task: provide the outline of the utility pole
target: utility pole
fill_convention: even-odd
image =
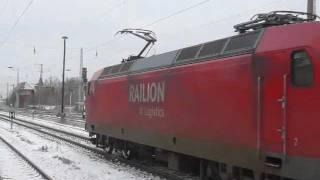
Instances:
[[[78,97],[78,101],[79,105],[78,106],[79,109],[82,113],[82,105],[80,103],[83,102],[83,81],[82,77],[83,61],[83,48],[81,48],[80,51],[80,63],[79,78],[79,85],[78,94],[79,92]]]
[[[9,85],[9,91],[12,91],[12,93],[14,97],[14,88],[15,88],[15,85],[14,84]],[[10,105],[10,100],[9,100],[9,105]],[[10,86],[12,90],[10,90]],[[14,104],[14,102],[12,102]],[[10,93],[9,93],[10,94]],[[10,95],[9,95],[10,96]]]
[[[70,95],[69,100],[70,110],[69,108],[70,112],[69,110],[70,114],[72,110],[72,98],[73,92],[71,89],[69,93],[71,93],[68,95]]]
[[[39,80],[37,84],[37,89],[36,87],[37,91],[36,94],[38,94],[38,108],[42,109],[41,108],[41,96],[43,85],[43,64],[36,64],[34,65],[39,65],[40,67],[40,76]]]
[[[43,64],[35,64],[40,66],[40,75],[39,82],[38,83],[39,87],[43,85]]]
[[[20,77],[19,72],[20,71],[18,67],[17,70],[17,87],[19,84],[19,75]]]
[[[307,8],[307,12],[311,14],[315,14],[316,12],[316,0],[308,0]]]
[[[7,81],[7,87],[6,91],[7,89],[6,95],[7,99],[6,100],[6,104],[9,105],[9,83]]]
[[[40,79],[43,80],[43,64],[40,64]]]
[[[65,115],[64,112],[64,93],[65,77],[65,66],[66,50],[66,41],[68,38],[67,36],[63,36],[62,38],[64,41],[64,46],[63,61],[63,65],[62,80],[62,88],[61,92],[62,90],[61,95],[62,93],[61,102],[61,109],[60,116],[61,114],[61,119],[63,119]]]

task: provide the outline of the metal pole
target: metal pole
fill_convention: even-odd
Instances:
[[[6,102],[7,105],[9,105],[9,83],[7,83],[7,93],[6,91],[7,96],[5,97],[7,97]]]
[[[70,107],[70,112],[69,110],[70,114],[72,110],[71,106],[72,108],[72,97],[73,93],[74,92],[70,91],[70,98],[69,96],[70,100],[69,99]]]
[[[40,78],[42,81],[43,77],[43,64],[40,64]]]
[[[319,13],[317,11],[318,0],[314,0],[314,11],[313,9],[314,13],[315,14]]]
[[[315,6],[316,2],[315,1],[317,0],[308,0],[307,8],[307,12],[311,14],[315,14]]]
[[[64,41],[64,46],[63,61],[63,65],[62,80],[62,90],[61,95],[62,93],[61,102],[61,117],[64,117],[64,93],[65,77],[65,65],[66,49],[66,40],[69,38],[65,36],[62,37],[62,38]]]
[[[10,129],[13,129],[13,112],[9,113],[11,114],[10,117],[11,120],[10,123],[11,121],[10,125]]]
[[[41,88],[42,87],[38,86],[39,90],[38,88],[39,93],[38,94],[38,108],[41,109],[41,94],[40,96],[41,92]]]
[[[35,64],[40,66],[40,75],[38,85],[39,87],[43,85],[43,64]]]
[[[38,84],[38,108],[41,109],[41,95],[43,83],[42,74],[43,76],[43,64],[36,64],[40,66],[40,76]]]
[[[81,48],[80,51],[80,63],[79,78],[79,88],[78,101],[79,105],[78,107],[81,112],[82,112],[82,107],[81,109],[82,105],[80,104],[83,100],[83,83],[82,76],[83,60],[83,48]]]
[[[19,68],[17,68],[17,88],[19,84]]]
[[[11,85],[12,92],[12,96],[15,96],[14,92],[15,94],[14,90],[15,92],[15,86],[16,85],[13,84],[9,85],[9,90]],[[10,107],[11,105],[10,103],[12,103],[12,104],[13,107],[14,102],[12,102],[9,101]]]

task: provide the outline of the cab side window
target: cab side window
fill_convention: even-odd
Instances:
[[[297,87],[308,87],[312,86],[314,80],[314,76],[313,67],[312,63],[306,51],[297,51],[292,54],[291,70],[292,74],[292,84]]]

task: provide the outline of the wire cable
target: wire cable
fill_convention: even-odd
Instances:
[[[0,48],[4,46],[2,45],[5,45],[9,38],[12,33],[20,21],[21,19],[25,14],[33,3],[34,1],[35,0],[31,0],[24,9],[20,15],[16,20],[11,28],[8,33],[4,40],[1,42],[0,47]]]
[[[193,9],[211,1],[212,0],[205,0],[203,1],[202,1],[193,5],[178,11],[171,14],[167,16],[160,18],[156,20],[155,21],[141,27],[143,28],[155,25],[156,24],[168,19],[180,14],[184,13],[185,12]]]
[[[124,0],[119,3],[111,7],[107,10],[96,16],[87,18],[86,17],[83,21],[82,19],[81,27],[84,24],[91,22],[92,20],[96,20],[102,18],[103,18],[108,15],[115,11],[115,10],[119,9],[123,6],[128,2],[128,0]],[[73,34],[79,31],[79,30],[70,29]]]
[[[171,18],[177,15],[181,14],[185,12],[193,9],[211,1],[212,0],[205,0],[200,2],[199,2],[188,7],[180,10],[164,17],[158,19],[150,23],[143,26],[141,27],[143,28],[155,25],[156,24]],[[86,50],[85,51],[85,52],[89,52],[108,45],[114,42],[117,38],[118,37],[115,37],[95,47],[89,48]]]
[[[120,8],[128,2],[128,0],[124,0],[119,3],[110,8],[106,11],[104,13],[100,14],[98,18],[101,17],[99,18],[104,17],[107,15]]]
[[[2,8],[1,7],[0,16],[2,16],[2,15],[6,9],[8,4],[8,1],[10,0],[6,0]]]

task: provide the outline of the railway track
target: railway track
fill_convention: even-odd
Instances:
[[[12,163],[16,162],[15,166],[14,167],[15,172],[11,175],[13,176],[18,174],[20,177],[23,173],[29,179],[42,179],[49,180],[53,179],[42,170],[42,169],[29,159],[22,153],[11,144],[2,137],[0,135],[0,149],[1,155],[7,159]],[[4,175],[0,174],[0,179],[15,179],[15,177],[11,177],[10,172],[9,173],[9,177],[5,177],[6,173],[3,178],[2,176]],[[25,166],[25,164],[30,167],[29,168]],[[0,159],[0,163],[1,161],[3,159]],[[22,159],[24,163],[21,162]]]
[[[26,121],[22,119],[16,119],[12,121],[15,124],[35,131],[40,133],[54,138],[60,141],[63,141],[70,144],[90,151],[110,161],[115,162],[119,162],[133,167],[141,170],[158,176],[165,179],[174,180],[194,179],[197,177],[193,177],[188,174],[173,171],[166,168],[150,162],[142,162],[138,160],[128,160],[121,158],[117,155],[113,154],[109,154],[102,150],[92,145],[91,144],[88,137],[81,136],[53,128]],[[0,115],[0,120],[10,122],[10,119],[4,115]]]
[[[25,111],[18,110],[17,113],[24,116],[28,117],[32,117],[36,118],[45,119],[52,121],[61,123],[61,119],[55,115],[58,113],[49,112],[39,111],[38,111],[35,113],[34,113],[30,111],[25,112]],[[78,115],[69,115],[66,117],[65,118],[63,123],[68,124],[79,127],[84,127],[85,121]]]
[[[87,137],[72,133],[58,129],[43,125],[32,122],[28,122],[28,121],[21,119],[17,118],[13,120],[13,123],[30,129],[34,130],[43,134],[44,134],[55,137],[68,142],[69,143],[74,144],[80,146],[88,144],[90,141],[91,140]],[[9,118],[4,115],[0,115],[0,117],[1,119],[6,121],[8,122],[12,121]]]
[[[86,132],[83,127],[74,126],[67,124],[64,123],[60,121],[51,121],[50,119],[50,121],[42,119],[36,118],[38,119],[32,119],[40,122],[49,123],[53,125],[55,125],[66,128],[69,128],[82,131],[85,132]],[[30,118],[30,117],[25,115],[21,115],[19,114],[20,117],[25,118],[23,117]],[[18,117],[17,119],[19,119]]]

